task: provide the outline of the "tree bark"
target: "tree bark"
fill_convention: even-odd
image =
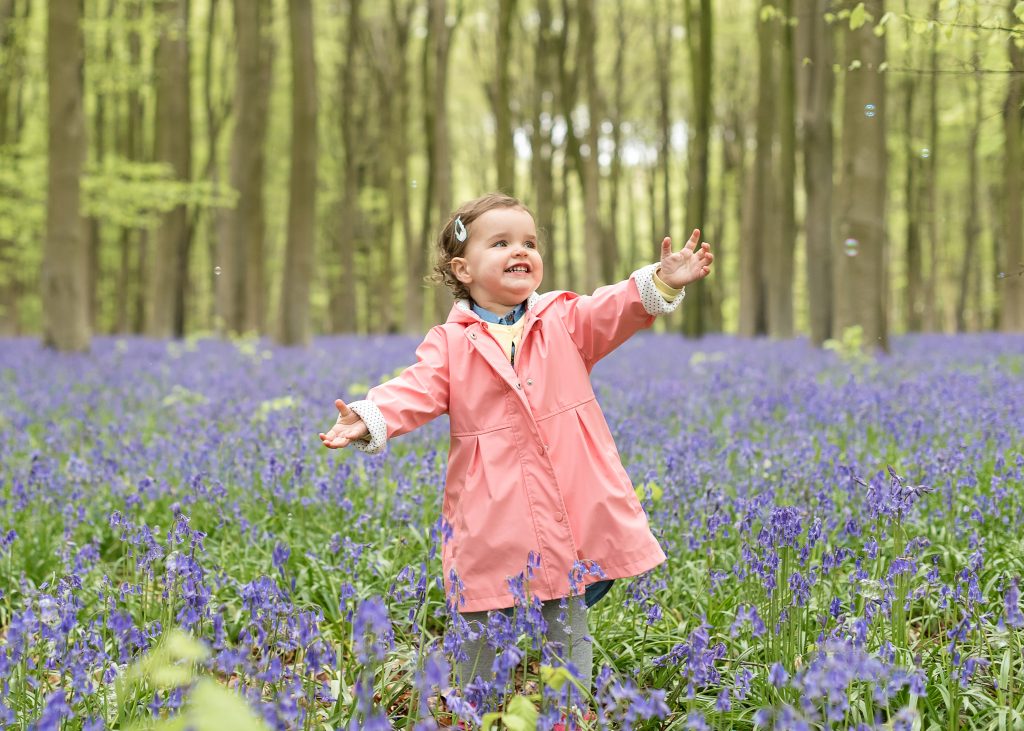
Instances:
[[[494,87],[491,95],[495,120],[495,154],[498,190],[514,196],[515,184],[515,162],[510,88],[511,78],[512,34],[516,12],[516,0],[498,0],[498,20],[496,44],[495,73]]]
[[[433,100],[432,105],[435,109],[431,139],[433,148],[432,191],[436,228],[440,228],[452,211],[452,174],[450,144],[448,133],[448,73],[452,36],[461,16],[461,3],[457,8],[449,24],[447,0],[431,0],[430,32],[433,39],[433,53],[434,95],[426,98]],[[434,320],[444,320],[453,301],[450,291],[444,287],[434,287]]]
[[[191,134],[189,52],[188,36],[189,0],[162,0],[157,6],[161,27],[156,54],[156,101],[155,160],[170,164],[177,179],[189,181],[191,173]],[[185,205],[181,204],[166,214],[156,233],[156,244],[153,252],[151,276],[147,285],[150,296],[146,312],[146,334],[153,337],[182,336],[184,329],[184,295],[189,251],[188,230]]]
[[[775,338],[789,338],[793,336],[793,289],[796,229],[795,218],[796,151],[795,134],[795,77],[793,39],[793,30],[787,19],[792,15],[792,0],[783,0],[780,6],[783,14],[777,31],[779,83],[778,126],[778,183],[775,187],[778,201],[777,237],[769,248],[771,252],[768,263],[769,281],[766,291],[768,333]]]
[[[587,98],[587,128],[584,134],[586,150],[580,147],[580,164],[578,168],[583,194],[584,220],[584,273],[583,292],[590,293],[602,284],[602,253],[606,251],[604,242],[605,232],[600,216],[603,210],[600,185],[601,177],[598,157],[600,126],[603,115],[603,108],[596,72],[596,57],[595,52],[597,33],[594,0],[580,0],[578,16],[579,34],[578,56],[583,67],[584,85]]]
[[[796,6],[800,21],[797,26],[797,57],[800,61],[798,76],[806,205],[805,224],[805,274],[807,283],[808,317],[811,341],[819,347],[831,336],[831,280],[833,241],[832,222],[833,139],[832,110],[834,80],[832,30],[823,18],[829,6],[828,0],[799,0]],[[810,60],[805,65],[801,60],[805,58]]]
[[[47,221],[42,277],[42,297],[44,320],[44,344],[61,351],[88,351],[91,336],[88,319],[88,293],[86,283],[87,259],[84,238],[83,220],[80,214],[80,175],[86,149],[83,97],[84,46],[81,25],[81,4],[79,0],[50,0],[47,17],[47,79],[49,92]]]
[[[227,214],[226,236],[220,240],[218,260],[221,270],[218,293],[219,308],[226,330],[236,334],[266,331],[265,210],[263,195],[266,164],[265,146],[269,117],[269,96],[273,59],[273,42],[271,38],[272,4],[267,0],[234,0],[234,23],[237,42],[234,101],[235,117],[229,155],[229,173],[231,185],[238,194],[235,208]]]
[[[930,72],[928,99],[928,138],[929,156],[924,160],[922,173],[924,177],[926,190],[922,202],[922,223],[927,233],[926,255],[928,260],[928,271],[924,286],[923,323],[924,329],[932,331],[941,329],[942,323],[940,308],[937,295],[940,278],[940,246],[938,230],[938,166],[940,151],[938,117],[938,32],[933,32],[931,36],[930,59]],[[933,0],[931,8],[931,17],[937,20],[939,13],[939,0]]]
[[[554,70],[557,59],[557,48],[552,25],[553,20],[550,0],[536,0],[539,19],[533,79],[533,113],[531,141],[532,148],[531,167],[534,196],[533,207],[545,261],[548,265],[546,272],[546,289],[558,289],[561,247],[554,245],[555,228],[554,217],[554,183],[552,129],[555,109]]]
[[[1022,152],[1022,132],[1024,128],[1024,53],[1014,42],[1014,37],[1008,40],[1009,56],[1013,73],[1008,75],[1007,92],[1003,109],[1004,147],[1003,159],[1004,201],[1003,244],[1001,248],[1003,255],[1001,275],[997,282],[1002,283],[1000,329],[1005,332],[1018,332],[1024,330],[1024,232],[1022,228],[1024,221],[1024,156]],[[1008,7],[1009,19],[1013,20],[1014,3],[1010,2]]]
[[[310,287],[313,270],[316,200],[317,154],[317,105],[312,0],[291,0],[289,8],[292,78],[292,114],[291,165],[285,266],[281,300],[282,305],[279,341],[284,345],[308,345],[311,340]]]
[[[689,39],[691,84],[693,96],[693,114],[689,146],[689,159],[687,167],[686,222],[678,238],[685,240],[693,227],[703,230],[708,226],[709,150],[712,104],[713,48],[712,26],[713,20],[711,0],[700,0],[699,13],[695,13],[691,3],[696,0],[684,0],[686,22]],[[711,301],[709,285],[702,281],[689,286],[682,324],[684,332],[690,337],[698,337],[707,332]]]
[[[355,63],[359,55],[359,40],[361,32],[361,0],[348,0],[349,13],[344,44],[343,62],[340,71],[341,82],[339,91],[340,131],[344,156],[341,185],[342,196],[339,220],[332,237],[334,242],[335,252],[341,267],[340,287],[331,287],[331,327],[333,332],[357,332],[355,248],[358,234],[362,225],[358,202],[358,168],[359,162],[355,107],[360,91],[357,85]]]
[[[756,119],[756,149],[752,173],[749,177],[748,205],[744,207],[744,231],[740,261],[740,308],[739,329],[741,336],[765,335],[767,327],[767,284],[764,271],[766,255],[771,249],[771,239],[776,230],[772,197],[773,147],[775,116],[775,89],[773,49],[777,23],[772,20],[760,20],[760,7],[757,16],[758,64],[758,95]],[[762,0],[762,7],[771,6],[771,0]]]
[[[12,19],[18,14],[15,0],[0,0],[0,49],[3,53],[4,63],[0,68],[0,148],[19,143],[20,131],[17,125],[11,125],[11,105],[13,100],[15,121],[21,116],[20,110],[21,98],[19,91],[24,81],[24,66],[25,44],[10,32]],[[16,263],[16,241],[0,237],[0,336],[12,336],[20,334],[20,303],[23,281]]]
[[[841,192],[838,209],[840,239],[844,241],[845,255],[836,256],[834,330],[837,335],[852,326],[861,326],[865,348],[888,350],[886,244],[885,214],[887,166],[885,127],[888,114],[884,73],[878,69],[885,60],[885,36],[879,37],[873,33],[873,23],[866,24],[847,33],[844,66],[848,69],[844,88],[841,154]],[[869,0],[864,4],[868,14],[877,20],[885,13],[883,0]],[[855,58],[861,64],[859,68],[848,70]]]

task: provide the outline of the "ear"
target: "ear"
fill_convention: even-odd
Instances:
[[[450,267],[455,278],[463,284],[468,284],[472,282],[472,277],[468,270],[468,263],[466,259],[462,257],[453,257],[450,261]]]

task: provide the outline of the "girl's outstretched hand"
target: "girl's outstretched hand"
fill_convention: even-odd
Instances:
[[[709,275],[712,262],[714,258],[710,250],[710,243],[704,242],[697,248],[700,235],[700,229],[694,229],[689,239],[680,251],[672,252],[671,237],[665,237],[662,242],[661,249],[661,264],[657,273],[660,279],[671,287],[679,289]]]
[[[339,416],[335,425],[326,433],[320,433],[319,437],[327,448],[339,448],[346,447],[352,441],[363,439],[369,435],[369,431],[360,417],[349,409],[341,399],[336,399],[335,404],[339,412]]]

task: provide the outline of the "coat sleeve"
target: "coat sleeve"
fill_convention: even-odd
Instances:
[[[416,350],[417,361],[397,376],[371,389],[366,399],[349,404],[349,408],[361,417],[370,432],[370,440],[353,442],[356,448],[369,454],[377,454],[383,450],[387,440],[414,430],[447,411],[449,406],[449,376],[447,343],[442,327],[434,327]]]
[[[576,297],[566,300],[566,310],[563,316],[568,331],[577,346],[589,369],[592,365],[615,349],[638,331],[652,325],[655,315],[671,313],[680,305],[685,293],[681,290],[672,301],[667,301],[655,286],[653,276],[659,265],[651,264],[633,272],[627,280],[598,288],[592,295]]]

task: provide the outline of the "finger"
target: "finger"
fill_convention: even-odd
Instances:
[[[336,399],[335,405],[339,412],[342,417],[348,416],[352,413],[345,403],[340,399]]]
[[[671,254],[671,237],[665,237],[661,244],[661,256],[663,260],[665,258]]]
[[[694,229],[686,244],[685,243],[684,248],[688,248],[691,252],[695,250],[700,237],[700,229]]]

